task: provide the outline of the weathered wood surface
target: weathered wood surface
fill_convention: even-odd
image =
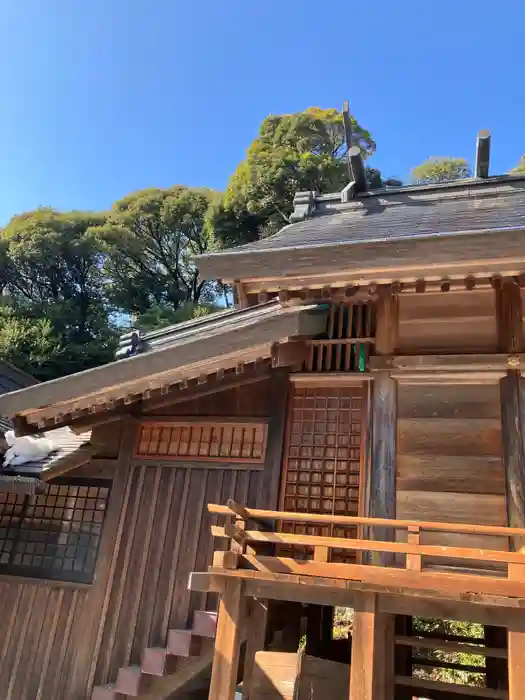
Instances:
[[[237,682],[241,639],[240,635],[244,601],[242,591],[242,581],[229,580],[226,584],[220,600],[218,620],[209,696],[209,700],[234,700],[235,689]]]
[[[110,431],[106,431],[103,463],[111,467],[103,475],[114,479],[100,550],[95,583],[88,587],[11,578],[0,581],[3,612],[0,622],[0,688],[11,690],[2,693],[2,700],[69,700],[89,697],[89,686],[116,680],[119,668],[129,663],[139,664],[146,646],[165,646],[168,628],[186,628],[191,625],[194,611],[202,609],[216,610],[216,593],[193,593],[187,590],[188,575],[196,569],[208,567],[216,546],[210,532],[213,517],[205,508],[210,501],[226,502],[230,498],[256,506],[276,508],[283,426],[272,419],[269,425],[267,457],[264,470],[234,469],[223,472],[213,469],[186,469],[182,462],[175,467],[154,464],[129,469],[135,436],[127,427],[122,433],[118,424],[111,425],[116,441],[108,441]],[[207,396],[186,406],[180,403],[160,409],[166,415],[196,415],[251,416],[257,410],[260,417],[283,410],[286,375],[277,371],[277,378]],[[158,678],[154,686],[167,697],[176,685],[176,678]],[[180,665],[181,676],[198,671],[200,662],[190,659]],[[109,462],[120,451],[117,463]]]
[[[497,280],[496,291],[496,314],[498,345],[499,352],[518,353],[522,353],[525,347],[524,343],[523,324],[522,318],[523,314],[521,296],[521,290],[517,282],[514,279],[505,278]]]
[[[401,295],[399,302],[399,354],[415,354],[425,352],[494,352],[497,347],[497,336],[495,306],[495,297],[492,290],[470,292],[464,291],[435,294]]]
[[[407,519],[467,523],[503,527],[506,523],[505,482],[502,460],[502,446],[499,393],[497,384],[489,385],[470,384],[459,387],[435,383],[424,387],[405,385],[399,385],[397,517]],[[508,549],[508,539],[488,540],[484,546],[473,533],[448,535],[444,540],[428,532],[422,534],[422,543],[433,544],[442,543],[462,547],[489,547],[495,549]]]
[[[256,520],[286,520],[305,523],[318,523],[337,524],[345,526],[357,525],[382,526],[402,530],[416,525],[422,529],[454,533],[501,536],[506,537],[513,535],[525,535],[525,528],[515,528],[504,526],[493,526],[458,522],[407,520],[398,518],[394,519],[354,516],[345,516],[326,514],[281,511],[241,506],[233,500],[228,501],[228,505],[208,504],[208,512],[213,514],[226,516],[237,515],[242,518]]]
[[[350,697],[362,700],[392,700],[394,691],[394,616],[378,610],[377,597],[373,594],[359,596],[356,598],[355,611],[352,630],[352,657],[350,671]]]
[[[370,471],[370,502],[368,506],[368,512],[371,517],[396,518],[396,420],[397,398],[397,384],[385,373],[375,380],[372,395],[371,417],[372,435]],[[383,530],[374,527],[373,537],[382,540],[395,538],[392,530]]]
[[[508,376],[501,380],[500,388],[501,392],[501,418],[502,424],[507,510],[509,526],[525,526],[525,380],[516,372],[509,372]],[[524,545],[525,538],[514,538],[514,546],[518,549]]]
[[[399,301],[397,296],[390,291],[384,291],[379,295],[377,305],[375,351],[377,355],[394,355],[398,344],[399,324]]]

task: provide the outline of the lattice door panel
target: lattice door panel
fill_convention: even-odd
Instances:
[[[363,386],[349,387],[295,387],[290,399],[288,431],[280,506],[282,510],[310,513],[341,515],[358,515],[359,509],[361,464],[365,391]],[[284,522],[283,532],[339,537],[357,537],[357,528],[330,525],[310,526],[300,523]],[[284,556],[305,557],[310,559],[312,552],[305,548],[295,547],[291,549],[284,547],[278,551]],[[355,553],[341,551],[332,553],[331,561],[355,561]]]

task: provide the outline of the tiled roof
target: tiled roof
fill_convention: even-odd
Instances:
[[[45,458],[41,460],[30,462],[11,468],[0,469],[0,472],[4,474],[14,474],[22,476],[31,476],[40,477],[46,472],[53,469],[59,463],[70,457],[74,454],[76,459],[80,463],[84,457],[87,461],[90,457],[92,453],[92,449],[89,443],[91,432],[86,432],[78,435],[66,427],[44,433],[41,437],[50,440],[54,448],[53,452]]]
[[[121,340],[119,361],[23,389],[0,397],[0,413],[12,416],[19,414],[35,425],[44,419],[55,420],[59,415],[64,424],[69,424],[71,412],[89,411],[92,406],[114,406],[116,401],[134,397],[202,375],[213,374],[219,369],[231,368],[260,359],[270,357],[273,344],[285,338],[316,334],[324,327],[326,310],[316,305],[297,307],[282,307],[277,300],[244,309],[231,309],[151,333],[141,338],[129,335]]]
[[[92,449],[89,444],[90,432],[77,435],[68,428],[60,428],[42,435],[50,440],[55,448],[51,454],[44,459],[23,464],[11,469],[2,469],[2,462],[3,458],[0,453],[0,475],[14,475],[28,477],[39,477],[74,454],[79,463],[84,457],[89,458]],[[37,381],[25,373],[9,364],[0,361],[0,395],[24,387],[37,384]],[[11,422],[8,418],[0,417],[0,436],[13,427]]]
[[[360,194],[344,203],[340,194],[313,196],[307,219],[286,226],[274,235],[239,247],[208,255],[200,256],[197,263],[201,273],[205,278],[241,279],[245,277],[286,274],[290,261],[303,253],[314,255],[315,249],[345,247],[349,250],[355,245],[397,241],[401,243],[413,239],[525,228],[525,177],[507,176],[481,180],[469,180],[430,186],[408,187]]]

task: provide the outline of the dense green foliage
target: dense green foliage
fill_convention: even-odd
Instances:
[[[6,359],[43,380],[102,364],[112,359],[119,334],[132,323],[144,332],[199,316],[232,303],[231,290],[218,282],[202,280],[194,262],[197,255],[271,235],[289,222],[295,192],[313,189],[318,192],[340,191],[350,179],[342,114],[336,110],[313,107],[299,113],[268,116],[222,194],[207,189],[178,186],[163,189],[153,188],[130,193],[105,212],[59,212],[47,207],[15,216],[0,232],[0,359]],[[412,172],[414,182],[440,182],[469,176],[470,168],[463,159],[431,158]],[[352,118],[352,145],[358,145],[365,161],[377,147],[370,133]],[[370,188],[400,186],[399,179],[383,179],[379,170],[365,166]],[[524,156],[513,172],[525,171]]]
[[[525,154],[523,155],[522,155],[519,162],[517,166],[510,171],[512,173],[525,173]]]
[[[209,227],[223,245],[237,245],[255,240],[261,236],[270,235],[288,223],[293,207],[294,193],[306,190],[322,192],[340,191],[348,182],[349,178],[342,114],[334,109],[325,110],[314,107],[295,114],[271,115],[263,121],[257,137],[248,149],[246,157],[238,166],[231,178],[223,198],[213,204],[208,219]],[[370,134],[353,119],[352,124],[353,145],[358,145],[365,159],[375,151],[376,145]],[[367,172],[371,185],[377,187],[381,185],[381,175],[378,170],[368,168]]]
[[[426,184],[437,183],[467,178],[471,176],[471,170],[467,161],[461,158],[443,157],[431,157],[411,171],[411,181],[415,184]]]

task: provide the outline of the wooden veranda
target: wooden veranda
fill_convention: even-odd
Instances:
[[[397,687],[423,691],[462,692],[462,686],[421,679],[397,672],[394,661],[395,646],[422,647],[426,641],[415,635],[395,634],[394,616],[407,614],[472,621],[505,628],[508,632],[508,649],[473,646],[448,640],[441,642],[445,650],[473,651],[488,658],[504,659],[508,666],[508,690],[463,687],[464,694],[473,697],[520,700],[525,682],[525,552],[424,544],[425,535],[469,534],[485,538],[502,538],[509,543],[525,535],[525,530],[517,528],[284,512],[247,508],[230,500],[227,506],[211,504],[207,507],[211,513],[224,519],[223,525],[212,525],[212,535],[228,542],[227,549],[215,551],[209,572],[194,572],[190,580],[191,590],[219,592],[221,600],[209,700],[231,700],[236,686],[242,628],[247,630],[248,643],[244,668],[244,682],[247,698],[255,653],[263,648],[266,619],[260,610],[260,601],[280,600],[327,606],[351,607],[355,610],[350,671],[350,697],[354,700],[391,700]],[[363,528],[363,539],[308,535],[308,529],[319,524]],[[284,521],[300,525],[305,534],[280,532]],[[370,539],[375,529],[385,533],[397,533],[389,542]],[[334,553],[354,555],[354,561],[334,561]],[[284,546],[289,554],[283,557],[278,549]],[[247,608],[244,600],[257,601]],[[253,618],[245,619],[248,608]]]

